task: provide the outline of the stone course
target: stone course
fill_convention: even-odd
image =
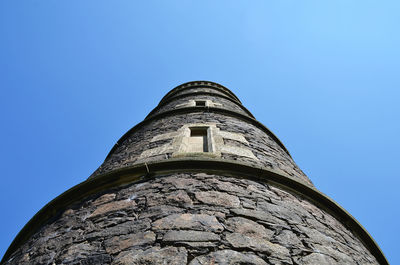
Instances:
[[[378,264],[375,259],[352,233],[335,218],[306,199],[300,196],[271,185],[250,180],[220,175],[200,173],[166,174],[144,182],[111,189],[76,203],[69,208],[62,211],[39,230],[3,264],[111,264],[115,265],[148,264],[188,264],[192,265],[217,264],[252,264],[257,265],[272,264],[293,265],[324,264],[335,265],[352,264],[359,265]]]

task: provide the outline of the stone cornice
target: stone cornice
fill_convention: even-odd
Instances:
[[[241,102],[237,96],[231,91],[227,88],[217,83],[216,83],[209,81],[192,81],[180,85],[176,87],[170,91],[161,99],[160,104],[163,104],[164,101],[175,94],[185,89],[190,88],[209,88],[217,90],[231,97],[241,104]]]
[[[164,174],[190,172],[197,172],[217,174],[234,177],[252,179],[274,185],[298,194],[304,197],[332,215],[355,234],[377,260],[380,264],[384,265],[389,264],[383,253],[377,244],[365,229],[350,214],[334,201],[316,189],[302,181],[265,168],[251,166],[243,162],[231,161],[220,159],[214,159],[186,157],[172,159],[149,163],[140,164],[112,171],[87,180],[73,187],[54,199],[40,210],[24,227],[19,233],[10,246],[2,259],[1,263],[5,262],[11,255],[15,251],[23,244],[44,225],[50,220],[56,217],[74,203],[81,201],[89,196],[105,190],[123,185],[141,182],[160,176]]]

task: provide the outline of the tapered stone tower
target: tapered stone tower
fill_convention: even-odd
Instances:
[[[309,179],[297,166],[284,146],[274,134],[254,118],[231,91],[217,83],[198,81],[180,85],[168,93],[146,119],[127,132],[115,145],[102,165],[84,182],[63,193],[39,211],[17,236],[3,258],[2,264],[164,264],[172,265],[185,264],[195,265],[206,264],[319,264],[389,264],[375,242],[359,223],[337,204],[317,190]]]

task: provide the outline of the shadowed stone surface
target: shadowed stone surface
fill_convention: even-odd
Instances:
[[[152,232],[140,232],[135,234],[131,234],[128,236],[122,236],[114,237],[104,242],[107,253],[115,254],[123,250],[134,247],[146,245],[150,245],[155,242],[155,234]]]
[[[260,258],[255,255],[251,254],[245,254],[238,252],[230,250],[223,250],[221,251],[213,252],[207,255],[198,257],[193,260],[188,264],[193,265],[203,265],[207,264],[212,265],[212,264],[219,265],[245,265],[243,264],[250,265],[267,265],[267,263]]]
[[[128,252],[124,252],[117,256],[115,260],[112,263],[112,265],[141,265],[145,264],[150,265],[177,265],[186,264],[187,260],[187,253],[185,249],[181,248],[169,247],[161,249],[158,247],[154,247],[144,251],[142,250],[137,250]]]
[[[226,239],[232,246],[235,249],[246,249],[250,251],[253,251],[267,254],[269,256],[275,257],[280,260],[285,261],[285,264],[292,264],[290,257],[289,251],[288,249],[277,244],[274,244],[266,240],[261,238],[248,236],[244,236],[238,233],[230,233],[232,234],[227,234]]]
[[[108,214],[108,213],[116,211],[125,209],[126,208],[134,207],[136,204],[135,202],[129,201],[118,201],[114,202],[111,202],[104,205],[103,205],[95,210],[89,217],[89,218],[93,218],[98,216]]]
[[[181,241],[192,242],[199,242],[206,241],[204,242],[211,241],[220,241],[220,237],[216,234],[210,232],[190,231],[169,231],[164,235],[163,240],[165,242],[177,242]]]
[[[326,255],[321,254],[317,253],[313,253],[309,255],[304,257],[297,261],[299,264],[308,265],[316,265],[314,264],[328,265],[343,264],[347,264],[345,263],[338,263],[332,258]],[[351,263],[346,263],[349,264],[353,264]]]
[[[219,223],[215,217],[209,215],[201,214],[175,214],[158,220],[153,223],[153,229],[156,230],[184,229],[200,230],[207,231],[215,231],[215,232],[223,230],[223,226]]]
[[[239,217],[235,217],[228,219],[226,222],[226,229],[236,233],[238,233],[244,236],[263,239],[268,240],[270,240],[274,233],[272,230],[267,229],[262,225],[260,225],[253,221],[245,218]]]
[[[213,191],[209,191],[205,192],[196,192],[195,195],[196,199],[204,203],[213,205],[229,207],[229,208],[233,207],[234,208],[239,207],[240,203],[239,199],[235,196],[224,193]]]
[[[277,187],[250,180],[212,174],[196,173],[183,173],[166,175],[146,182],[112,189],[71,206],[46,225],[18,250],[6,264],[189,264],[260,264],[284,264],[288,265],[319,264],[350,264],[365,265],[378,264],[375,259],[349,230],[329,214],[303,198]],[[209,203],[224,197],[225,203],[234,202],[229,208],[216,203]]]

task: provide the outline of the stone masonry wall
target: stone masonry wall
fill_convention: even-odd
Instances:
[[[76,265],[80,264],[145,265],[159,264],[178,265],[183,264],[198,265],[215,264],[224,265],[233,264],[260,265],[275,264],[298,265],[344,265],[349,264],[360,265],[379,264],[356,237],[333,217],[303,198],[273,186],[245,179],[201,173],[182,173],[161,176],[143,183],[111,189],[71,206],[49,222],[16,252],[5,264],[61,264]]]
[[[164,105],[159,109],[153,115],[170,110],[175,109],[177,105],[181,104],[188,103],[189,100],[211,100],[215,103],[218,103],[223,105],[221,106],[217,106],[217,107],[235,111],[244,115],[249,116],[247,112],[242,109],[238,104],[234,103],[231,101],[221,97],[216,96],[200,95],[189,95],[182,98],[179,98],[170,102],[169,102]]]
[[[211,87],[188,87],[188,88],[181,90],[172,95],[172,97],[179,95],[188,94],[186,93],[203,92],[211,92],[213,93],[231,97],[234,99],[229,93],[223,92],[219,90],[215,89]]]
[[[205,123],[209,122],[216,123],[217,127],[224,131],[242,134],[249,143],[246,144],[232,140],[225,140],[225,143],[242,147],[247,148],[252,151],[257,160],[246,157],[235,155],[222,153],[223,159],[245,162],[254,166],[260,166],[276,170],[285,174],[312,184],[308,178],[299,168],[288,154],[270,137],[265,132],[253,125],[236,118],[214,113],[208,113],[198,112],[200,113],[179,114],[152,121],[131,134],[113,153],[100,167],[92,176],[92,177],[109,171],[142,162],[163,160],[171,158],[171,154],[161,154],[145,160],[139,160],[140,155],[144,151],[172,141],[171,139],[154,142],[150,142],[155,136],[167,133],[175,132],[185,124],[196,123]]]

